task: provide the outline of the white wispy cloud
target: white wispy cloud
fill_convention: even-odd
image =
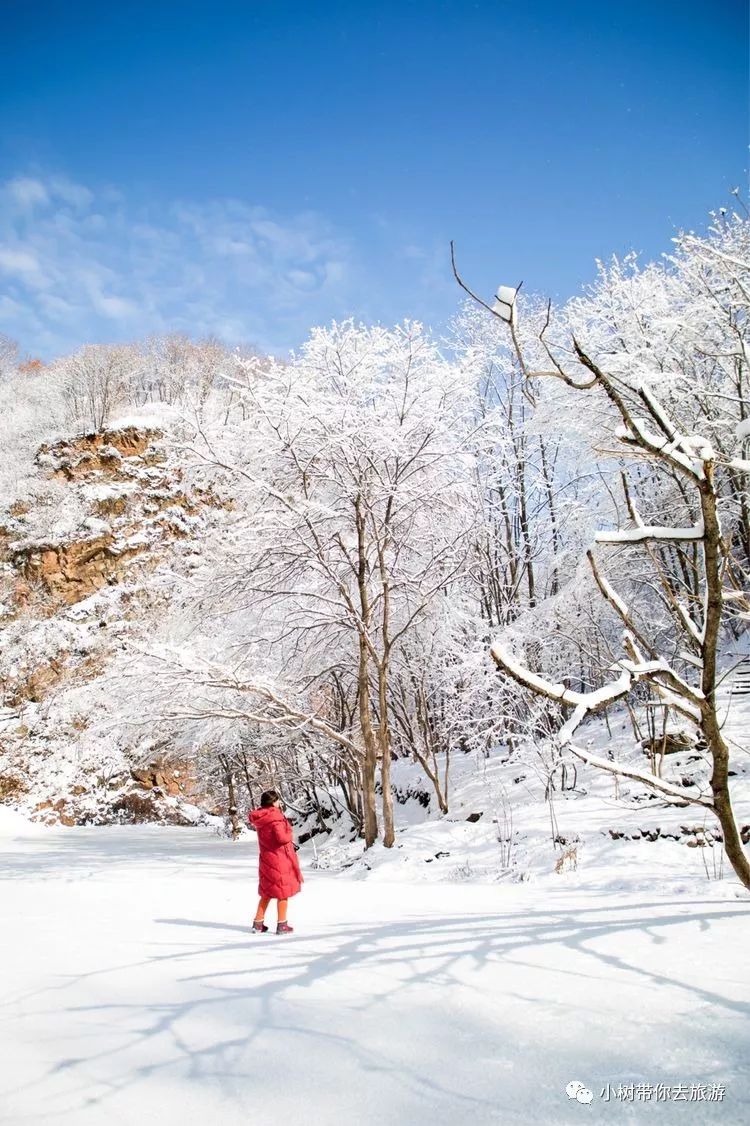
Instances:
[[[43,183],[37,179],[25,177],[20,177],[9,181],[6,185],[6,190],[9,198],[22,208],[32,208],[36,204],[46,204],[48,200],[47,190]]]
[[[313,323],[350,313],[354,268],[351,242],[324,217],[308,211],[285,216],[238,200],[224,199],[200,203],[181,201],[159,206],[134,205],[116,188],[98,192],[60,176],[42,177],[20,176],[0,185],[0,330],[17,338],[28,352],[50,355],[73,348],[85,341],[118,339],[175,330],[197,335],[218,334],[230,342],[249,341],[278,352],[302,339]]]

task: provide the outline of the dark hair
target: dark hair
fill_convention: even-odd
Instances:
[[[275,802],[280,801],[282,796],[275,790],[268,790],[261,794],[260,804],[261,808],[267,808],[273,806]]]

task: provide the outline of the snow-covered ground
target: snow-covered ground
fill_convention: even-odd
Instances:
[[[307,852],[306,882],[289,915],[297,933],[287,939],[249,934],[256,879],[256,845],[250,836],[235,844],[200,829],[145,827],[41,828],[5,811],[0,822],[2,1013],[0,1104],[4,1123],[58,1123],[73,1126],[282,1122],[392,1126],[451,1123],[560,1124],[587,1122],[743,1123],[750,1119],[750,980],[746,965],[748,901],[725,880],[659,884],[652,871],[648,888],[605,889],[607,870],[565,873],[527,882],[398,882],[396,857],[334,873],[314,869]],[[577,1080],[594,1093],[590,1105],[567,1097],[565,1087]],[[637,1098],[639,1082],[653,1085],[651,1099]]]

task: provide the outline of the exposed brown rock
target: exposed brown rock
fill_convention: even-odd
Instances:
[[[184,826],[192,824],[191,820],[182,813],[179,808],[164,804],[160,799],[160,795],[154,791],[147,793],[137,790],[128,790],[119,795],[108,809],[108,820],[114,820],[123,823],[143,823],[152,822]]]
[[[159,431],[129,427],[91,434],[72,440],[64,440],[51,445],[41,445],[36,460],[42,465],[50,465],[55,476],[68,480],[78,479],[98,470],[112,471],[116,469],[121,458],[143,457],[155,439],[161,436]],[[149,462],[155,462],[162,459],[155,451]]]
[[[67,827],[71,827],[79,824],[79,819],[70,811],[66,798],[62,798],[54,802],[50,799],[40,802],[35,806],[31,817],[31,821],[41,821],[46,824],[61,824]]]
[[[683,752],[692,749],[697,741],[687,732],[667,732],[665,736],[658,735],[652,739],[643,739],[641,744],[645,754],[671,754]]]
[[[19,797],[28,790],[28,786],[24,780],[17,776],[12,774],[2,774],[0,777],[0,802],[8,802]]]
[[[127,561],[144,550],[145,544],[124,548],[114,547],[115,537],[111,530],[89,539],[59,545],[47,544],[21,547],[12,554],[11,561],[22,577],[16,588],[16,594],[21,602],[28,601],[30,587],[37,584],[59,603],[71,605],[87,597],[121,574]]]
[[[79,496],[92,515],[111,520],[111,526],[88,522],[86,532],[60,542],[32,540],[34,521],[28,519],[24,503],[14,506],[0,532],[0,558],[5,564],[3,601],[31,622],[45,619],[86,598],[106,585],[129,581],[117,600],[117,621],[138,617],[146,589],[140,581],[142,570],[159,564],[170,542],[200,527],[191,517],[206,507],[232,507],[210,489],[188,489],[178,466],[162,465],[166,458],[152,444],[161,433],[133,427],[42,446],[37,456],[40,469],[62,480],[86,483]],[[32,820],[65,825],[149,820],[180,824],[190,823],[179,807],[183,801],[209,809],[216,805],[191,763],[155,747],[150,750],[151,759],[111,779],[95,779],[80,772],[62,799],[55,792],[33,807]],[[71,681],[99,676],[113,650],[104,631],[89,645],[94,626],[108,626],[107,612],[98,620],[86,616],[85,642],[75,649],[63,630],[56,645],[67,646],[54,653],[24,653],[3,685],[3,704],[14,706],[40,701]],[[34,786],[38,755],[45,758],[44,744],[24,747],[29,731],[21,724],[9,737],[30,780],[26,790],[32,801],[45,794]],[[70,722],[70,738],[86,727],[86,717],[74,716]],[[4,778],[0,775],[0,800],[15,800],[23,791],[3,799]],[[138,557],[138,576],[131,573],[132,560]],[[122,487],[98,489],[112,482],[122,482]]]
[[[70,654],[63,649],[54,657],[43,663],[21,672],[15,679],[6,681],[0,698],[5,706],[18,707],[29,701],[34,702],[41,702],[47,694],[64,676],[73,677],[79,682],[92,679],[102,673],[106,659],[101,653],[70,661]],[[76,717],[71,725],[75,731],[83,731],[88,724],[84,717]],[[22,726],[16,730],[16,736],[25,737],[29,729]]]
[[[4,704],[11,707],[16,707],[28,701],[40,702],[46,694],[60,679],[64,673],[66,653],[62,653],[56,657],[29,670],[19,676],[13,681],[6,684],[2,697]]]
[[[121,495],[93,501],[92,509],[97,517],[104,518],[111,516],[118,516],[123,515],[128,506],[129,497],[126,493]]]
[[[168,755],[158,757],[147,764],[131,768],[131,778],[145,790],[158,790],[169,796],[182,797],[195,802],[204,796],[203,788],[198,781],[194,765],[190,761]]]

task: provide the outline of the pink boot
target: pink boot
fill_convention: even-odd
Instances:
[[[261,921],[254,921],[252,927],[252,933],[263,933],[267,932],[269,928]]]
[[[293,933],[293,929],[288,923],[284,922],[279,922],[277,926],[276,933],[277,935],[282,934],[289,934]]]

